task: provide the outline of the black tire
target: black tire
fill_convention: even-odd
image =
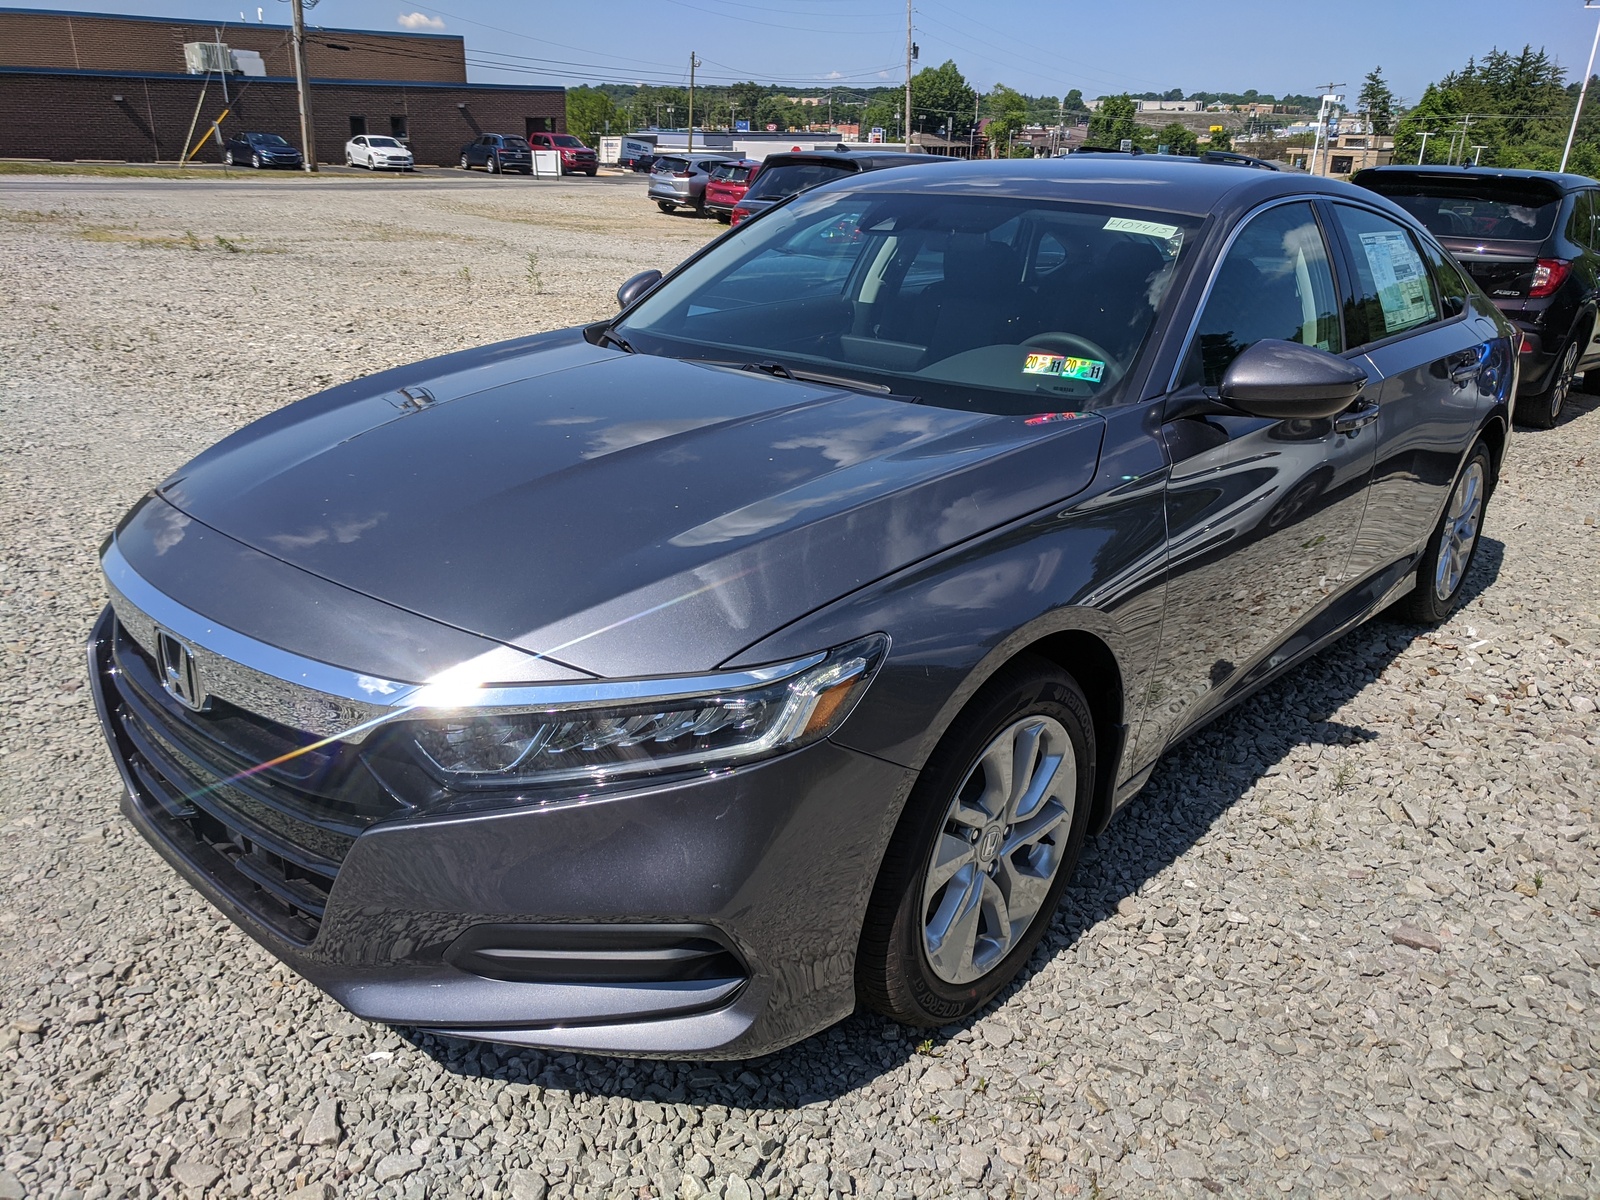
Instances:
[[[233,153],[231,150],[225,152],[223,159],[225,165],[230,166],[235,165]]]
[[[859,944],[856,971],[858,997],[865,1006],[906,1025],[929,1027],[960,1021],[982,1008],[1021,971],[1048,928],[1083,847],[1090,815],[1096,772],[1094,726],[1088,703],[1074,679],[1046,660],[1025,654],[1006,666],[983,686],[949,728],[919,775],[880,868]],[[1067,830],[1058,848],[1058,866],[1037,912],[1023,933],[1013,937],[1009,949],[985,973],[967,982],[949,983],[933,970],[925,940],[925,887],[931,861],[956,795],[978,768],[981,754],[1010,727],[1034,715],[1052,719],[1064,728],[1076,758],[1077,774],[1073,811],[1060,824]]]
[[[533,168],[530,166],[526,168],[523,168],[521,173],[530,177],[534,174]]]
[[[256,169],[261,169],[262,165],[262,161],[259,154],[252,154],[251,161],[251,166]]]
[[[467,171],[471,171],[471,165],[467,156],[464,154],[460,157],[459,164],[460,169]]]
[[[1480,544],[1483,514],[1494,487],[1493,459],[1486,444],[1480,439],[1473,447],[1451,487],[1443,512],[1430,535],[1426,551],[1418,566],[1417,585],[1395,608],[1404,619],[1427,625],[1436,625],[1447,619],[1456,607]],[[1459,552],[1459,540],[1451,541],[1450,526],[1459,524],[1460,518],[1451,516],[1458,497],[1476,475],[1478,482],[1474,527],[1464,561],[1454,568],[1441,572],[1441,559],[1452,544]]]
[[[595,169],[589,169],[584,172],[585,175],[590,178],[595,178],[597,174],[597,168]]]
[[[501,172],[501,164],[497,156],[492,156],[487,159],[486,166],[487,171],[492,174],[497,174]]]
[[[665,201],[657,201],[658,207],[663,213],[671,214],[676,211],[676,206],[673,202]]]
[[[1559,421],[1571,391],[1580,351],[1579,340],[1574,338],[1563,346],[1552,369],[1549,385],[1543,392],[1518,398],[1515,410],[1517,421],[1536,428],[1552,429]]]

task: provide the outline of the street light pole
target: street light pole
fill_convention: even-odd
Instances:
[[[1567,167],[1590,78],[1593,72],[1596,53],[1600,48],[1600,22],[1597,22],[1596,33],[1589,60],[1560,166],[1560,171],[1564,173]],[[1596,0],[1585,0],[1585,10],[1600,7]]]

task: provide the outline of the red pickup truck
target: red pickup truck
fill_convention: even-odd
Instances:
[[[529,133],[527,139],[534,150],[555,150],[559,152],[562,175],[582,173],[593,178],[597,173],[598,163],[596,151],[588,147],[578,138],[570,134],[552,133]]]

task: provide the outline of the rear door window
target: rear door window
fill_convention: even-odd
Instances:
[[[1594,223],[1593,191],[1585,190],[1575,194],[1573,211],[1568,223],[1567,235],[1570,240],[1586,248],[1593,249],[1595,244]]]
[[[1337,203],[1333,209],[1350,250],[1354,269],[1351,337],[1354,344],[1373,343],[1440,320],[1441,315],[1427,268],[1410,233],[1399,224],[1372,211]]]

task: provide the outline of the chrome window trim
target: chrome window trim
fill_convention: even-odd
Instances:
[[[207,695],[279,723],[330,740],[359,744],[376,727],[404,718],[422,718],[470,709],[492,709],[499,713],[546,712],[690,699],[764,685],[788,678],[824,661],[826,651],[768,666],[690,676],[532,684],[498,683],[488,686],[471,676],[536,656],[505,646],[510,655],[493,652],[421,682],[381,679],[298,655],[224,627],[170,598],[138,575],[113,541],[102,558],[102,568],[116,619],[129,636],[154,658],[157,630],[171,634],[192,649]]]
[[[1248,224],[1261,214],[1273,208],[1293,203],[1308,203],[1314,205],[1319,200],[1331,198],[1327,193],[1315,192],[1275,197],[1250,210],[1238,221],[1215,258],[1204,288],[1193,313],[1168,380],[1166,395],[1175,392],[1179,386],[1179,379],[1197,333],[1199,324],[1210,298],[1222,266],[1236,241]],[[1334,271],[1336,248],[1329,243],[1327,235],[1323,233],[1330,269]],[[1352,351],[1347,347],[1340,355],[1349,355]],[[1336,285],[1339,277],[1335,274]]]

